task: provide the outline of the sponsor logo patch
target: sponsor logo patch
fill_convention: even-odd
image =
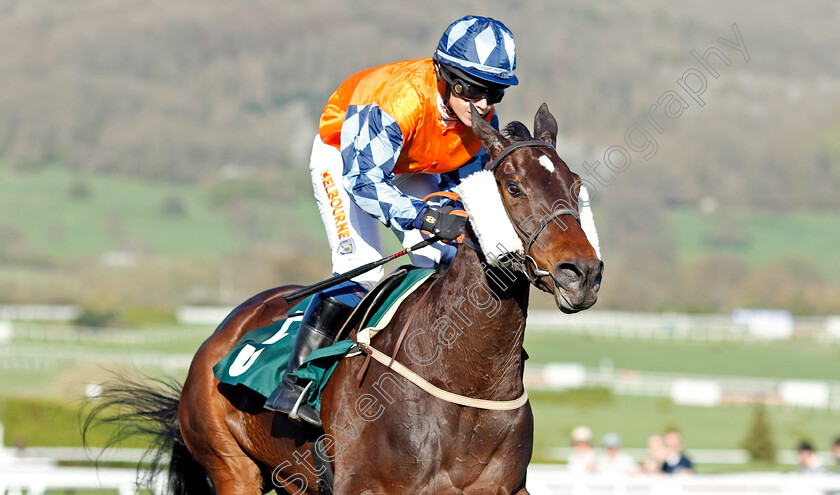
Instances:
[[[324,171],[321,176],[323,188],[330,206],[336,229],[338,239],[347,239],[351,236],[348,226],[348,222],[343,203],[336,185],[333,178],[328,171]],[[349,251],[352,252],[352,246]],[[341,254],[347,254],[342,252]]]
[[[352,254],[355,250],[355,246],[352,238],[346,238],[339,243],[338,248],[338,254],[343,255]]]

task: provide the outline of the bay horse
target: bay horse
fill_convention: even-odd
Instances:
[[[381,364],[356,357],[342,359],[322,395],[323,433],[263,409],[264,398],[248,389],[220,384],[211,369],[247,331],[271,324],[291,308],[282,296],[298,288],[285,286],[259,293],[233,310],[197,351],[182,389],[152,390],[146,383],[123,383],[107,390],[97,414],[114,404],[123,406],[121,413],[108,419],[89,417],[84,427],[106,420],[154,434],[159,446],[170,446],[169,480],[172,492],[180,494],[260,494],[273,489],[282,494],[331,493],[317,482],[325,467],[316,465],[309,442],[320,439],[320,457],[327,460],[334,474],[332,494],[527,494],[526,473],[533,447],[533,418],[529,403],[511,410],[490,410],[454,404],[428,394]],[[468,229],[468,245],[459,245],[454,261],[439,277],[428,280],[404,302],[387,327],[370,344],[389,355],[397,348],[396,359],[440,389],[474,398],[505,402],[523,396],[524,332],[531,284],[553,294],[559,310],[571,314],[595,304],[603,266],[576,217],[580,181],[554,150],[558,125],[544,103],[536,113],[534,139],[521,122],[510,123],[502,134],[473,112],[473,130],[493,159],[493,178],[510,221],[526,249],[519,257],[521,270],[489,266],[483,254],[474,248],[477,235]],[[412,330],[402,344],[399,330],[409,323]],[[435,284],[434,291],[424,291],[429,284]]]

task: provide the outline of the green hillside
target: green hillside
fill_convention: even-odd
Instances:
[[[799,211],[784,213],[774,213],[719,210],[712,214],[707,214],[681,209],[672,212],[669,217],[677,243],[677,251],[681,262],[694,262],[711,253],[726,254],[745,261],[751,268],[761,268],[793,261],[809,265],[818,273],[827,277],[840,277],[840,217],[836,213]]]
[[[31,173],[19,173],[0,167],[0,228],[10,245],[16,242],[29,247],[34,253],[56,259],[94,256],[116,250],[124,250],[176,256],[229,253],[241,249],[248,244],[265,240],[281,240],[293,243],[296,237],[319,234],[320,222],[313,200],[274,204],[245,190],[236,198],[238,183],[234,181],[223,182],[211,187],[118,177],[68,170],[57,165]],[[234,198],[217,198],[222,193]]]
[[[113,250],[137,249],[175,255],[230,251],[242,246],[245,240],[233,235],[225,235],[232,227],[229,220],[210,207],[205,195],[196,187],[93,175],[88,173],[75,173],[66,169],[50,168],[34,174],[13,174],[7,169],[0,170],[0,223],[7,233],[16,233],[20,240],[41,254],[56,258],[98,255]]]

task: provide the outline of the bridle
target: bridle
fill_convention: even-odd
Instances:
[[[510,221],[516,231],[523,239],[525,247],[523,255],[514,255],[522,267],[522,271],[531,283],[538,287],[541,284],[545,285],[541,278],[548,276],[557,283],[551,272],[540,268],[537,262],[530,254],[531,249],[539,236],[552,220],[564,215],[570,215],[580,222],[580,216],[578,210],[567,208],[557,208],[551,211],[546,217],[542,218],[533,232],[529,233],[522,229],[513,219],[505,203],[503,202],[504,207]],[[528,147],[539,147],[555,149],[552,144],[538,139],[517,141],[504,148],[484,169],[494,173],[506,157],[518,149]]]

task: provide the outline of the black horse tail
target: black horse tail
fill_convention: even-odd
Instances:
[[[182,386],[175,381],[151,378],[140,374],[127,378],[119,378],[103,384],[100,398],[84,416],[82,423],[82,435],[84,446],[88,448],[88,434],[91,430],[101,426],[112,428],[102,452],[131,437],[140,437],[150,443],[138,466],[138,485],[154,489],[157,480],[164,470],[168,456],[167,493],[178,495],[211,495],[215,493],[204,468],[194,458],[184,443],[178,419],[178,409]]]

